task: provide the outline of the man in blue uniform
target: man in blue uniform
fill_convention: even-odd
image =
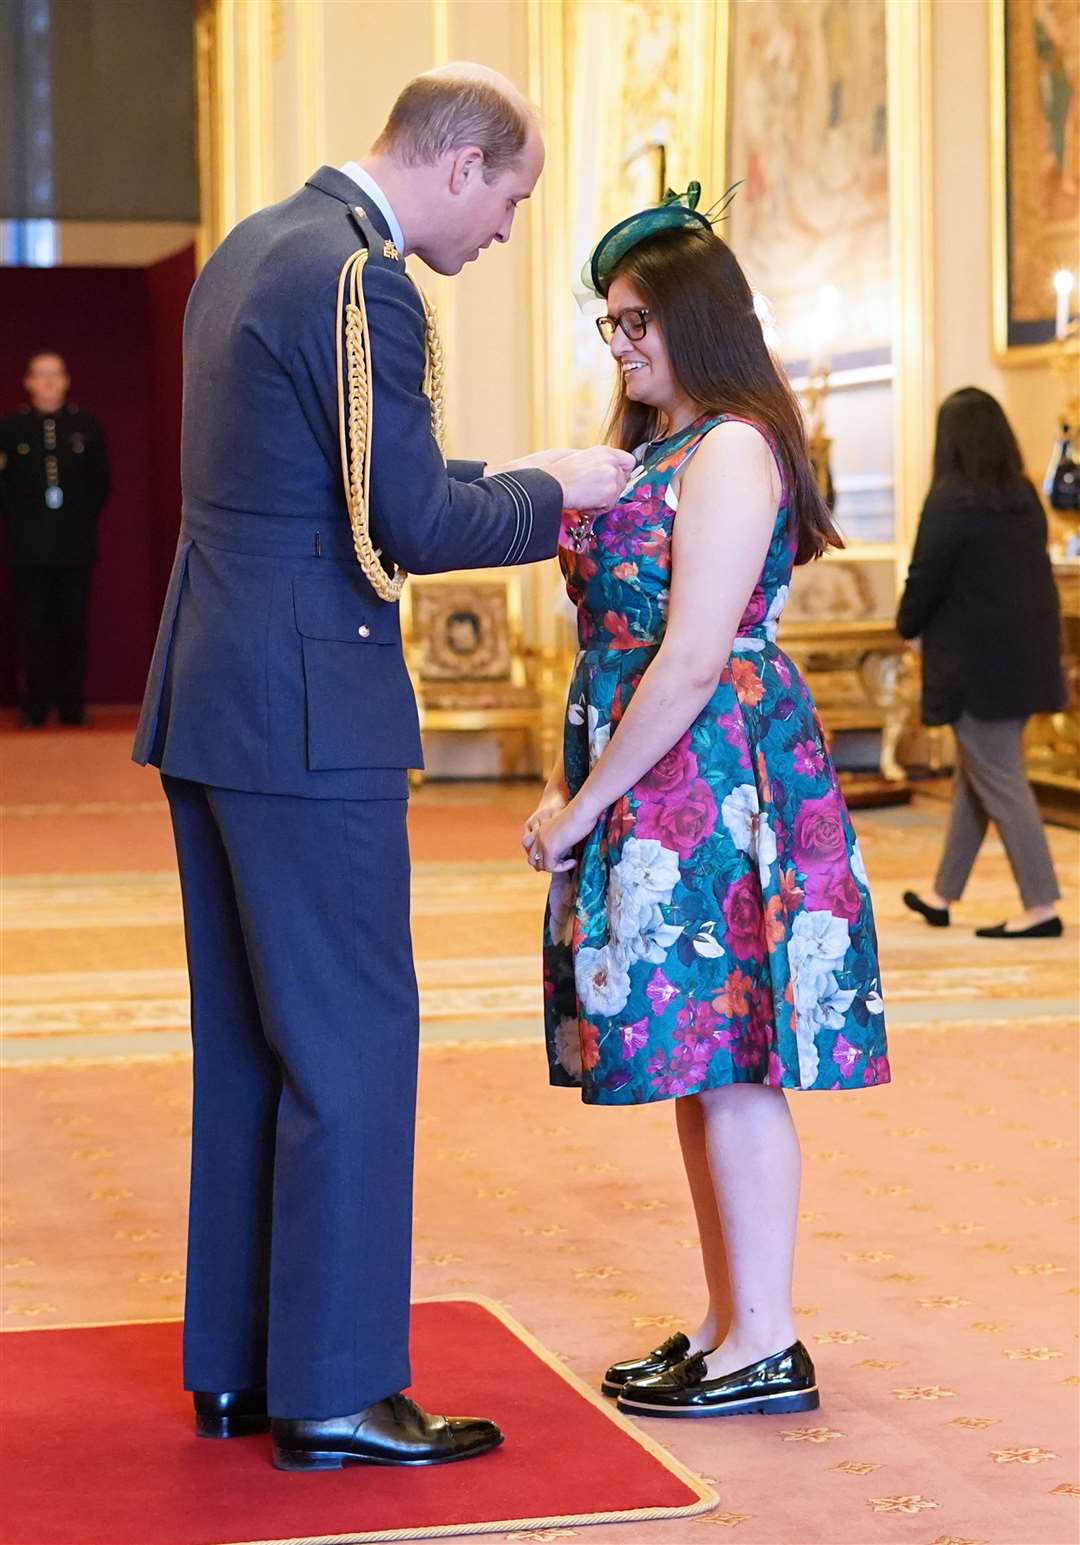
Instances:
[[[195,1083],[184,1372],[201,1434],[226,1437],[273,1427],[275,1464],[284,1469],[335,1469],[344,1463],[427,1464],[466,1458],[494,1447],[503,1435],[486,1419],[433,1417],[407,1399],[412,1167],[418,1011],[409,929],[406,769],[421,762],[415,703],[403,660],[396,600],[406,573],[532,562],[554,554],[563,507],[608,507],[624,484],[632,459],[609,448],[545,453],[484,476],[482,463],[445,463],[438,445],[441,357],[433,323],[402,262],[407,251],[448,275],[509,234],[515,210],[540,175],[543,152],[532,111],[507,80],[477,66],[450,66],[407,85],[366,163],[319,170],[294,196],[241,222],[209,260],[192,292],[184,328],[183,527],[138,730],[135,760],[159,765],[171,807],[183,895],[192,1006]]]
[[[0,512],[6,528],[5,555],[10,566],[16,643],[20,668],[22,723],[28,727],[42,725],[53,707],[64,725],[85,723],[85,683],[92,570],[97,556],[97,526],[110,486],[105,436],[100,421],[68,399],[70,382],[64,358],[48,350],[31,356],[23,379],[29,402],[0,421]]]

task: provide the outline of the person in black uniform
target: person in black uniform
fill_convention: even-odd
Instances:
[[[0,421],[0,505],[6,528],[6,554],[12,576],[16,647],[20,668],[23,725],[40,726],[55,706],[64,725],[85,723],[85,682],[91,577],[96,554],[96,526],[110,489],[105,435],[98,420],[67,400],[70,381],[63,357],[48,350],[31,356],[23,382],[30,402]]]

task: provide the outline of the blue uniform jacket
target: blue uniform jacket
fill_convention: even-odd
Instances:
[[[377,598],[355,559],[342,485],[337,400],[336,294],[340,267],[367,235],[370,255],[363,277],[372,355],[370,522],[374,544],[404,569],[418,573],[532,562],[555,553],[563,498],[557,481],[538,469],[483,477],[483,463],[445,463],[432,434],[430,404],[422,389],[426,357],[424,306],[399,257],[384,251],[384,218],[349,177],[325,166],[291,197],[242,221],[211,256],[193,288],[185,318],[182,452],[183,522],[132,755],[176,777],[237,790],[327,798],[400,798],[407,794],[406,768],[422,765],[415,700],[404,663],[397,605]]]

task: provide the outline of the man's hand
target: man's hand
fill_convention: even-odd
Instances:
[[[572,452],[551,463],[544,469],[562,485],[564,508],[579,510],[606,510],[613,506],[621,494],[636,464],[632,453],[607,446],[595,446],[588,449]]]

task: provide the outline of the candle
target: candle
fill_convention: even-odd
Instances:
[[[1061,269],[1055,273],[1053,281],[1057,302],[1056,306],[1055,339],[1062,340],[1067,333],[1069,318],[1069,304],[1074,282],[1073,274],[1069,270]]]
[[[764,342],[770,353],[778,355],[780,351],[780,336],[776,326],[774,310],[768,298],[762,292],[753,292],[753,309],[761,325]]]

